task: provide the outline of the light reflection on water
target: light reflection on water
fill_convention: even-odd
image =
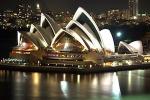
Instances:
[[[79,75],[73,74],[60,74],[52,73],[54,74],[46,73],[30,73],[18,72],[0,71],[0,97],[4,100],[6,99],[11,100],[22,100],[22,98],[24,98],[32,100],[45,100],[49,99],[62,100],[79,100],[83,99],[90,100],[122,100],[129,96],[136,95],[142,95],[146,94],[146,95],[150,93],[150,84],[149,86],[150,78],[150,71],[147,71],[140,70],[136,71],[127,71],[115,73],[111,73],[91,74],[84,75],[84,74]]]

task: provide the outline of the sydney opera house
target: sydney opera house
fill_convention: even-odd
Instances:
[[[139,57],[143,52],[142,42],[140,41],[135,41],[129,44],[125,43],[126,42],[121,41],[118,47],[118,50],[115,51],[115,47],[113,38],[111,33],[110,30],[106,29],[100,30],[95,22],[92,18],[83,8],[79,7],[75,13],[72,19],[66,26],[61,28],[51,17],[46,14],[41,13],[41,18],[40,25],[38,25],[32,24],[29,32],[18,32],[18,46],[14,47],[10,54],[10,57],[15,58],[28,60],[27,61],[35,64],[40,61],[41,64],[44,65],[61,64],[87,64],[91,63],[96,64],[103,64],[105,61],[116,58],[119,57],[119,60],[123,55],[124,54],[128,54],[125,60],[129,60],[133,56],[137,55],[135,59],[139,58]]]

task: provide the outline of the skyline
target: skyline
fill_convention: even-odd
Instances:
[[[128,7],[128,0],[110,0],[112,1],[108,0],[63,0],[63,2],[59,3],[61,1],[57,0],[34,0],[30,1],[28,0],[24,2],[29,2],[31,4],[32,8],[35,8],[36,6],[37,1],[40,4],[42,11],[55,11],[53,12],[68,11],[73,12],[80,6],[84,8],[90,12],[93,12],[98,14],[111,9],[127,9]],[[0,11],[5,11],[3,10],[10,9],[14,10],[18,7],[16,6],[20,3],[16,2],[19,0],[12,0],[14,1],[6,0],[0,3],[1,8]],[[149,5],[150,1],[148,0],[139,0],[139,9],[140,13],[148,12],[146,13],[148,13],[150,9]]]

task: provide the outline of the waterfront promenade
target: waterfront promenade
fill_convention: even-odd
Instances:
[[[27,72],[40,72],[44,73],[43,72],[47,73],[51,72],[52,73],[71,73],[82,74],[86,73],[84,74],[93,73],[97,73],[112,72],[124,71],[131,70],[147,69],[150,69],[150,63],[144,63],[146,64],[132,65],[116,66],[113,67],[107,66],[104,67],[102,66],[84,67],[75,65],[71,66],[66,66],[62,65],[58,66],[33,66],[17,65],[1,64],[0,65],[0,70],[18,71]]]

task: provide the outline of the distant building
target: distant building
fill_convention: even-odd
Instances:
[[[122,19],[126,19],[129,20],[130,18],[129,9],[124,9],[126,10],[122,10]]]
[[[129,8],[129,11],[130,17],[137,16],[139,11],[138,10],[138,0],[129,0],[128,4]]]
[[[146,33],[142,39],[143,44],[143,48],[145,52],[143,53],[150,53],[150,33],[148,33],[150,32]]]
[[[40,4],[38,2],[36,5],[36,15],[39,16],[41,15],[41,11]]]

